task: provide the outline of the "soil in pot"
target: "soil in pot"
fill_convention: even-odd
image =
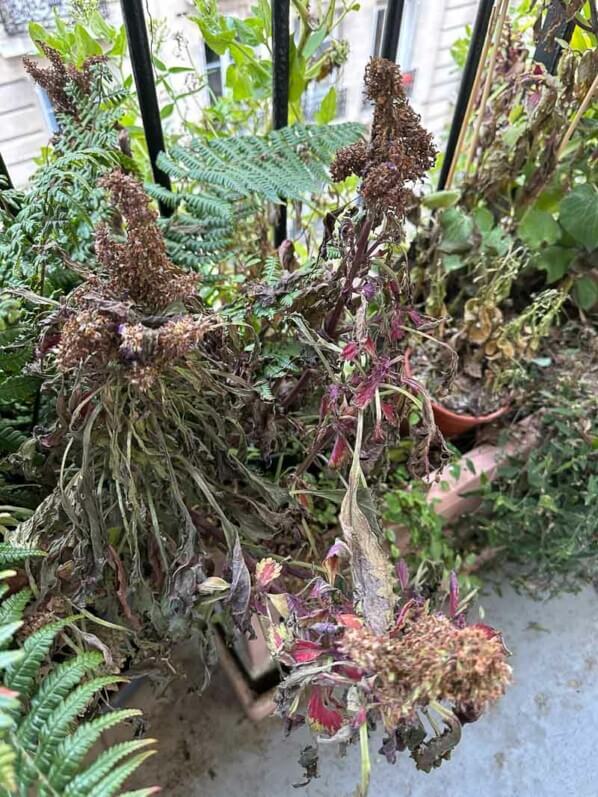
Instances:
[[[446,386],[446,376],[450,367],[450,355],[443,346],[418,346],[417,350],[409,353],[409,369],[415,379],[425,386],[432,398],[445,409],[457,414],[477,417],[490,415],[505,409],[509,402],[510,395],[508,390],[492,391],[485,383],[481,374],[475,375],[461,367],[448,390]]]

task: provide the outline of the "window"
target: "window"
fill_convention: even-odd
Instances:
[[[413,52],[413,45],[416,29],[417,5],[417,0],[405,0],[403,10],[403,14],[401,24],[401,31],[398,45],[397,60],[403,71],[407,72],[412,68]],[[372,49],[372,56],[379,56],[381,51],[385,12],[386,4],[375,8],[374,29],[374,39]]]
[[[208,85],[210,91],[211,97],[222,97],[223,91],[222,60],[220,56],[216,53],[205,43],[205,54],[206,70]]]
[[[50,99],[46,91],[37,84],[35,84],[35,90],[40,102],[42,112],[46,126],[49,132],[53,134],[58,132],[59,128],[55,114],[55,112]]]
[[[404,85],[408,95],[414,82],[415,73],[413,67],[413,47],[416,30],[418,0],[405,0],[403,10],[400,34],[397,51],[397,62],[400,66],[404,77]],[[375,8],[374,25],[373,24],[374,36],[372,46],[372,56],[379,56],[381,51],[386,3]],[[364,100],[365,105],[369,104]]]

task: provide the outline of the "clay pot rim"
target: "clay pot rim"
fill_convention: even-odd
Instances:
[[[457,413],[447,408],[433,399],[431,401],[433,407],[441,411],[446,417],[456,421],[462,421],[474,423],[480,425],[493,421],[505,415],[511,408],[510,402],[500,407],[491,413],[483,415],[474,415],[463,413]],[[410,366],[410,349],[405,349],[404,362],[406,374],[409,378],[414,376]]]

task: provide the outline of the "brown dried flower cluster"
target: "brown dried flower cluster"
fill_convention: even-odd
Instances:
[[[420,125],[420,118],[410,106],[404,90],[402,74],[397,65],[385,59],[372,58],[366,68],[365,79],[367,97],[375,103],[370,143],[360,142],[339,151],[331,167],[332,178],[339,182],[354,173],[362,178],[360,190],[367,206],[375,210],[392,210],[399,220],[404,218],[406,207],[412,198],[412,191],[407,185],[423,178],[426,172],[433,164],[437,153],[432,141],[432,136]]]
[[[114,238],[106,225],[101,225],[96,232],[96,253],[101,265],[105,268],[109,279],[108,290],[119,298],[132,301],[148,312],[158,312],[174,302],[189,300],[196,294],[198,275],[191,274],[176,266],[168,257],[164,240],[156,222],[157,214],[152,208],[142,186],[136,178],[116,169],[102,179],[99,184],[111,192],[114,203],[126,222],[126,240],[121,241]]]
[[[503,694],[511,675],[511,669],[506,660],[506,653],[500,637],[485,626],[458,628],[444,615],[423,614],[409,621],[398,634],[376,635],[367,629],[348,629],[343,636],[342,650],[354,664],[375,677],[376,689],[388,727],[394,727],[402,720],[410,718],[417,707],[427,706],[431,701],[447,701],[458,709],[477,714]]]
[[[50,62],[50,66],[42,67],[33,59],[25,57],[23,61],[26,71],[46,92],[51,100],[54,107],[58,112],[65,113],[77,118],[78,114],[76,101],[70,94],[68,89],[69,85],[77,88],[82,94],[89,94],[91,87],[92,67],[96,64],[105,62],[106,58],[102,56],[93,56],[86,59],[80,70],[73,66],[65,64],[58,51],[41,41],[35,42],[42,50]]]
[[[99,374],[106,366],[113,365],[125,367],[129,380],[143,389],[149,388],[164,367],[180,360],[200,344],[208,330],[215,327],[219,321],[212,315],[160,315],[175,301],[185,302],[195,298],[198,277],[175,266],[168,258],[162,236],[156,224],[156,216],[141,185],[134,177],[116,171],[103,178],[102,185],[111,191],[115,206],[124,220],[126,231],[124,240],[115,240],[105,224],[97,231],[96,252],[104,274],[91,276],[71,293],[68,304],[58,313],[59,341],[56,351],[56,365],[63,374],[84,367],[88,375]]]
[[[56,363],[59,370],[65,372],[76,369],[85,363],[95,368],[105,366],[113,357],[117,346],[116,325],[113,319],[108,315],[96,309],[82,309],[64,322],[60,332],[60,342],[56,351]]]

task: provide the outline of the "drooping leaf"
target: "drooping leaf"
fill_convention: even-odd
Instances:
[[[439,249],[442,253],[449,254],[453,254],[465,252],[471,248],[472,242],[471,238],[474,227],[473,219],[468,215],[459,209],[452,207],[448,207],[442,214],[440,221],[443,233]]]
[[[554,244],[560,238],[560,231],[559,226],[550,213],[532,207],[525,214],[521,220],[518,227],[518,234],[521,239],[530,249],[535,250],[539,248],[542,244]]]
[[[591,310],[598,301],[598,284],[594,278],[589,275],[584,275],[574,283],[574,295],[577,303],[581,309],[587,311]]]
[[[595,186],[584,184],[575,187],[561,202],[559,219],[562,226],[573,238],[584,246],[590,251],[598,247],[598,190]]]
[[[369,498],[367,488],[362,486],[363,475],[359,459],[363,429],[363,413],[360,413],[354,451],[354,456],[346,494],[342,504],[339,519],[345,540],[351,552],[351,568],[354,594],[358,605],[368,626],[377,634],[385,633],[392,623],[395,600],[389,562],[381,546],[377,533],[363,507],[363,502]]]
[[[565,247],[557,246],[550,246],[540,252],[535,261],[536,266],[546,272],[546,280],[549,284],[555,282],[563,277],[567,272],[569,266],[575,254],[574,250]]]

